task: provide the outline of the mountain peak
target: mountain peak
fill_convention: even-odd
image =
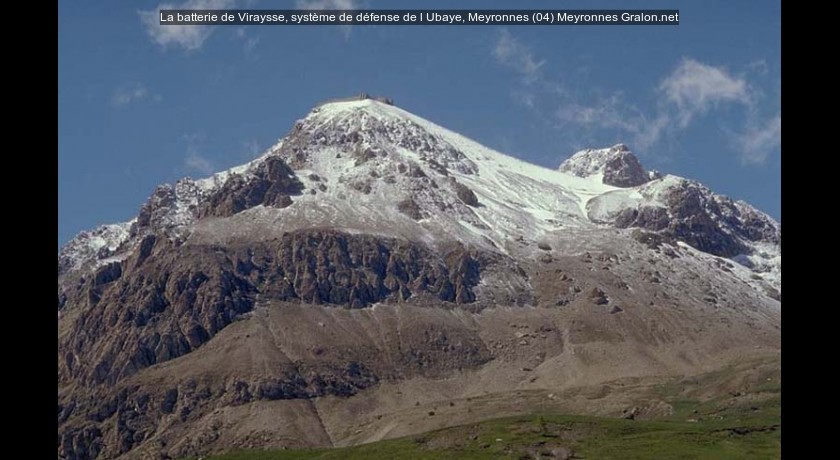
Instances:
[[[650,181],[652,177],[643,167],[637,158],[625,144],[620,143],[608,148],[596,149],[587,149],[579,151],[566,160],[560,165],[559,170],[582,178],[601,175],[603,184],[621,187],[634,187]]]
[[[281,237],[284,233],[323,228],[426,242],[453,242],[512,257],[532,257],[539,243],[561,232],[610,226],[659,232],[715,256],[759,255],[755,267],[773,266],[759,275],[780,286],[780,263],[775,262],[780,234],[771,218],[741,208],[703,188],[683,186],[686,180],[672,177],[654,181],[655,173],[648,174],[626,145],[580,151],[564,162],[557,172],[507,156],[396,106],[390,100],[362,95],[358,97],[322,102],[294,124],[289,133],[255,160],[200,180],[185,179],[173,185],[160,186],[142,208],[136,220],[117,227],[125,231],[100,232],[108,238],[78,237],[59,253],[59,277],[88,266],[95,269],[109,262],[127,258],[148,236],[165,237],[178,242],[189,240],[195,244],[225,244],[233,240]],[[688,225],[701,218],[704,226]],[[770,249],[755,249],[766,243]]]
[[[377,434],[400,414],[418,412],[413,401],[425,398],[428,386],[404,397],[404,406],[373,407],[358,416],[368,433],[332,422],[362,401],[382,399],[380,387],[414,389],[417,377],[432,385],[457,385],[467,395],[483,390],[480,376],[502,376],[486,388],[574,389],[581,380],[568,375],[595,376],[594,384],[627,376],[661,376],[671,362],[675,373],[721,364],[720,343],[741,345],[752,360],[757,349],[780,340],[781,276],[781,225],[749,206],[717,194],[697,182],[672,175],[652,181],[626,145],[578,152],[556,171],[508,156],[382,100],[365,96],[323,102],[294,124],[289,133],[254,160],[200,180],[187,178],[157,187],[133,220],[81,233],[58,254],[58,457],[79,460],[137,456],[194,457],[236,446],[282,445],[308,427],[324,426],[317,443],[332,444],[330,433],[356,432],[360,440]],[[265,410],[296,423],[275,425],[286,431],[266,431],[248,416]],[[206,439],[208,419],[233,435]],[[322,397],[337,409],[323,417],[313,408]],[[525,367],[545,369],[548,380],[530,381]],[[600,360],[568,358],[577,351]],[[367,423],[383,413],[382,425]]]
[[[364,102],[362,101],[375,102],[391,106],[395,105],[393,99],[383,96],[376,96],[363,92],[362,92],[354,96],[343,98],[337,98],[329,99],[317,105],[338,104],[352,102]]]
[[[377,115],[379,117],[390,115],[391,117],[397,116],[400,111],[393,103],[390,99],[380,98],[370,98],[350,97],[352,98],[331,99],[316,105],[309,113],[305,119],[314,118],[322,119],[345,115],[351,113],[364,113]]]
[[[310,111],[309,116],[318,115],[335,115],[346,112],[357,112],[361,111],[368,112],[378,112],[395,114],[394,110],[388,111],[389,108],[396,109],[393,99],[382,96],[374,96],[367,93],[361,93],[354,96],[342,98],[335,98],[326,100],[318,104]]]

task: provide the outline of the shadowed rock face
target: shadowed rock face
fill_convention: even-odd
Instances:
[[[73,333],[59,346],[63,359],[58,374],[63,381],[76,380],[91,384],[112,384],[148,366],[181,356],[200,346],[241,315],[252,310],[256,300],[294,301],[359,308],[383,301],[403,302],[416,295],[436,301],[464,304],[476,300],[472,288],[478,283],[481,266],[489,262],[480,255],[457,244],[438,255],[420,244],[368,236],[353,236],[332,231],[310,231],[287,234],[272,242],[226,248],[178,244],[149,236],[143,250],[124,262],[102,266],[90,280],[83,280],[74,288],[59,293],[59,306],[63,309],[82,309],[86,312],[73,324]]]
[[[632,187],[644,184],[650,180],[650,176],[644,169],[639,161],[626,145],[619,144],[607,149],[588,149],[575,154],[561,164],[559,170],[568,173],[584,178],[597,174],[603,174],[602,183],[618,187]]]
[[[471,287],[478,283],[481,256],[458,245],[440,257],[420,244],[363,235],[351,236],[331,231],[311,231],[284,235],[280,240],[263,247],[245,249],[243,254],[238,253],[237,271],[248,278],[255,286],[266,286],[260,293],[272,299],[281,300],[298,299],[308,303],[341,305],[353,308],[359,308],[391,298],[404,302],[415,294],[426,294],[444,302],[467,303],[476,300]]]
[[[177,247],[166,239],[157,239],[151,235],[146,237],[140,251],[125,261],[101,267],[90,280],[82,278],[73,288],[65,287],[63,310],[77,309],[83,312],[72,324],[72,332],[59,344],[59,382],[77,381],[89,384],[111,384],[148,366],[180,356],[201,345],[240,315],[251,309],[254,287],[235,274],[233,261],[226,254],[207,248]]]
[[[148,235],[145,250],[124,261],[103,266],[89,278],[60,293],[60,311],[82,311],[59,343],[59,385],[72,385],[77,389],[59,402],[59,449],[62,459],[87,459],[124,453],[160,427],[161,417],[172,413],[187,421],[190,412],[210,405],[233,406],[259,401],[306,399],[325,395],[348,396],[386,379],[418,373],[424,375],[479,365],[491,359],[480,340],[455,329],[419,329],[401,334],[400,343],[406,347],[387,366],[367,350],[357,350],[358,357],[323,355],[318,362],[292,363],[273,369],[269,375],[225,379],[208,386],[189,382],[169,388],[124,386],[126,381],[141,370],[195,352],[216,335],[262,303],[299,302],[361,308],[376,302],[405,302],[416,295],[426,304],[451,305],[473,302],[482,264],[488,260],[456,244],[434,253],[421,244],[368,236],[349,235],[333,231],[308,231],[288,234],[267,243],[225,247],[184,245]],[[116,421],[116,428],[102,433],[100,423],[106,420]],[[317,357],[324,352],[316,348],[312,353]],[[457,345],[458,354],[447,352]]]
[[[220,412],[244,410],[272,402],[285,404],[273,416],[275,426],[291,422],[283,407],[310,407],[313,399],[325,396],[350,397],[381,382],[392,382],[418,375],[428,378],[441,378],[463,369],[473,369],[489,361],[492,357],[477,334],[456,325],[427,320],[378,331],[384,334],[378,348],[369,341],[381,337],[364,334],[361,342],[345,337],[330,340],[329,328],[313,324],[309,330],[307,352],[291,361],[282,354],[293,345],[277,342],[257,323],[270,322],[270,327],[281,327],[297,316],[282,309],[298,311],[319,309],[312,306],[293,306],[281,303],[255,313],[266,317],[243,321],[220,333],[220,339],[185,357],[189,361],[177,360],[149,370],[138,378],[123,379],[112,387],[102,385],[77,387],[74,392],[59,397],[59,457],[70,459],[112,458],[130,451],[151,438],[165,433],[164,439],[182,442],[176,430],[203,425],[202,420]],[[172,459],[206,452],[207,444],[217,440],[219,433],[198,439],[204,442],[167,445],[153,441],[140,448],[140,459],[145,449],[154,453],[168,452]],[[364,331],[349,315],[347,309],[338,315],[343,320],[328,327],[339,325],[346,337]],[[253,359],[259,360],[259,366],[248,365]],[[248,350],[255,345],[255,354],[249,356]],[[400,318],[411,320],[413,313],[407,315]],[[228,332],[239,326],[239,332]],[[380,315],[385,320],[394,316]]]
[[[281,208],[291,205],[292,201],[291,196],[299,194],[303,188],[294,171],[280,158],[272,157],[263,162],[255,172],[254,176],[247,179],[240,177],[235,177],[214,193],[198,211],[198,218],[209,216],[226,217],[258,205]]]
[[[174,379],[169,385],[125,385],[110,392],[100,388],[90,388],[78,391],[73,399],[58,402],[59,424],[71,419],[59,431],[59,458],[80,460],[96,458],[100,455],[109,459],[128,452],[160,428],[161,424],[193,422],[199,414],[215,407],[235,407],[256,402],[302,400],[328,395],[348,397],[377,383],[380,379],[362,363],[354,361],[346,363],[320,365],[290,365],[277,368],[271,377],[243,376],[209,382],[192,379]]]
[[[626,147],[622,145],[623,149],[619,150],[618,153],[607,161],[604,166],[604,174],[603,183],[619,187],[634,187],[648,182],[649,176],[644,169],[638,160]]]
[[[474,207],[479,205],[478,199],[473,191],[464,185],[457,182],[453,180],[452,182],[457,194],[458,198],[462,200],[466,204]]]
[[[190,412],[211,404],[234,406],[255,401],[306,399],[326,395],[349,396],[378,382],[381,378],[392,379],[398,375],[429,374],[478,365],[490,359],[479,339],[455,330],[421,330],[403,334],[400,340],[406,347],[390,365],[400,368],[397,374],[363,349],[357,358],[322,356],[319,362],[290,364],[273,370],[269,375],[227,379],[208,385],[185,388],[125,387],[125,382],[141,370],[194,352],[223,330],[264,302],[299,302],[361,308],[377,302],[405,302],[416,296],[427,304],[452,305],[473,302],[482,264],[490,263],[483,256],[456,243],[435,252],[418,243],[324,230],[289,233],[273,241],[220,247],[182,244],[148,234],[132,257],[100,267],[93,275],[59,291],[59,310],[80,312],[59,344],[59,384],[77,388],[59,402],[59,448],[61,459],[88,459],[125,453],[159,427],[163,416],[174,413],[186,421]],[[116,428],[102,433],[100,423],[106,420],[116,421]],[[456,343],[460,353],[446,353]]]
[[[638,228],[659,232],[668,239],[684,242],[699,250],[722,257],[730,257],[751,252],[743,241],[759,241],[771,243],[780,243],[780,237],[777,230],[766,217],[752,211],[747,206],[739,206],[731,199],[714,195],[707,189],[694,182],[685,180],[665,191],[665,207],[645,206],[638,208],[629,208],[622,211],[615,218],[614,225],[620,228]]]

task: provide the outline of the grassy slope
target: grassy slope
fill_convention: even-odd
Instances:
[[[780,394],[741,403],[731,398],[702,404],[687,400],[674,405],[674,414],[662,420],[629,420],[597,417],[544,414],[500,419],[430,432],[425,434],[338,449],[268,451],[248,451],[208,457],[213,460],[356,459],[489,459],[566,458],[572,452],[575,458],[602,459],[780,459],[781,433]]]

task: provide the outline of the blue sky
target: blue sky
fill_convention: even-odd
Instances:
[[[680,26],[305,26],[197,27],[163,28],[155,23],[160,1],[115,2],[103,1],[59,2],[58,111],[58,241],[60,246],[81,230],[132,218],[157,184],[174,181],[183,176],[200,177],[250,160],[282,136],[320,100],[365,92],[392,97],[397,105],[498,150],[552,168],[580,148],[627,143],[647,168],[697,179],[719,193],[747,201],[780,220],[781,111],[780,2],[645,1],[643,8],[679,8]],[[173,0],[168,6],[220,8],[353,8],[409,7],[409,3],[366,0],[302,0],[285,2],[261,0]],[[412,2],[418,8],[621,8],[628,2],[486,1]]]

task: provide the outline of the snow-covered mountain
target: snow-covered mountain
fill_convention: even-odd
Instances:
[[[745,281],[756,285],[757,278],[781,291],[781,226],[767,215],[746,204],[716,194],[692,180],[646,171],[625,145],[580,151],[553,170],[530,164],[488,148],[397,107],[370,98],[322,104],[296,123],[292,131],[256,160],[201,180],[185,179],[157,188],[135,220],[81,233],[59,252],[59,275],[84,266],[96,266],[128,255],[146,234],[162,231],[174,239],[221,242],[245,233],[267,237],[298,229],[326,227],[352,232],[386,235],[432,244],[453,240],[514,257],[534,256],[536,244],[546,238],[593,228],[636,228],[660,234],[709,254],[732,259],[747,268]],[[284,176],[283,190],[268,190],[280,175]]]
[[[661,177],[657,172],[653,171],[649,173],[645,171],[641,164],[626,145],[620,144],[604,149],[586,149],[575,154],[561,164],[559,170],[579,177],[599,176],[603,183],[619,187],[631,187],[640,185],[657,178]]]
[[[689,179],[647,172],[625,145],[579,152],[552,170],[509,157],[383,101],[362,98],[321,104],[296,123],[289,133],[253,162],[197,180],[188,178],[157,188],[133,220],[81,233],[61,249],[58,256],[58,458],[67,459],[197,457],[234,448],[323,447],[361,443],[521,412],[520,392],[535,397],[526,409],[543,412],[549,404],[557,410],[604,415],[670,413],[657,385],[672,377],[716,373],[712,378],[686,378],[694,382],[727,379],[721,388],[702,389],[710,398],[743,386],[758,362],[776,369],[781,340],[781,227],[773,219],[745,203],[728,199]],[[451,407],[461,418],[430,416]]]

